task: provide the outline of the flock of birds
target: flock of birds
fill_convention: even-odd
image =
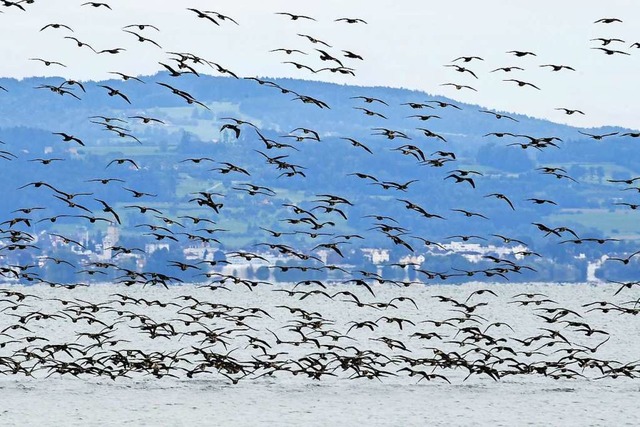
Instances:
[[[97,187],[119,185],[136,203],[120,207],[97,197],[91,189],[78,194],[46,181],[27,182],[17,191],[32,191],[36,205],[23,207],[0,223],[0,277],[37,287],[7,284],[0,287],[0,373],[7,375],[136,377],[140,375],[187,378],[208,374],[221,376],[232,382],[277,375],[293,375],[318,380],[328,377],[379,379],[404,376],[419,381],[445,381],[480,376],[495,380],[514,375],[538,375],[554,378],[638,378],[640,363],[598,357],[611,335],[587,316],[616,315],[634,322],[640,312],[640,300],[628,296],[630,289],[640,287],[640,281],[620,282],[614,296],[624,297],[625,301],[587,301],[576,309],[536,292],[507,296],[498,288],[480,287],[459,298],[430,292],[424,283],[445,283],[451,276],[504,278],[536,268],[525,261],[542,256],[526,248],[511,257],[483,256],[492,266],[477,270],[429,271],[411,262],[394,264],[400,268],[414,267],[419,277],[415,280],[391,280],[374,271],[347,271],[344,266],[322,262],[320,250],[342,257],[349,244],[363,239],[362,235],[330,233],[338,220],[347,223],[352,201],[340,195],[320,192],[307,204],[286,204],[292,215],[281,220],[291,227],[282,231],[263,228],[269,239],[253,247],[226,252],[226,260],[169,261],[176,275],[122,267],[117,257],[145,251],[114,244],[112,261],[94,261],[77,268],[71,260],[44,256],[38,262],[69,266],[96,277],[112,271],[119,276],[104,299],[95,299],[105,288],[90,294],[85,283],[56,283],[38,275],[32,262],[19,262],[20,254],[38,254],[37,238],[29,230],[36,221],[52,225],[63,217],[83,225],[102,224],[143,228],[152,241],[193,241],[216,248],[226,231],[216,227],[216,218],[224,214],[224,194],[201,190],[189,202],[208,213],[202,216],[168,217],[160,210],[138,202],[155,197],[116,176],[92,178],[90,185]],[[179,88],[182,75],[199,76],[203,68],[235,79],[246,78],[312,108],[331,109],[325,101],[257,77],[242,77],[226,67],[189,52],[168,52],[168,60],[158,63],[176,83],[156,82],[158,90],[169,92],[194,108],[210,109],[205,101]],[[364,58],[348,49],[335,53],[327,42],[302,32],[297,35],[312,49],[275,48],[271,52],[297,59],[315,54],[325,67],[303,62],[299,59],[282,62],[304,72],[356,75],[354,64]],[[219,270],[236,260],[268,262],[267,253],[298,261],[296,266],[269,265],[270,270],[327,271],[335,279],[324,281],[311,279],[289,284],[252,280]],[[258,126],[241,118],[227,117],[220,129],[237,137],[249,131],[266,146],[259,154],[283,178],[305,179],[306,167],[286,160],[295,145],[267,138]],[[389,140],[401,139],[407,143],[392,149],[422,164],[437,168],[456,161],[456,152],[441,150],[429,154],[404,130],[386,128],[381,124],[372,128],[373,135]],[[442,247],[440,242],[410,231],[396,218],[371,212],[372,228],[412,254],[417,241],[427,247]],[[140,114],[118,117],[97,113],[87,120],[122,138],[144,144],[127,126],[129,120],[148,125],[166,125],[162,119]],[[349,174],[384,189],[408,195],[391,201],[428,220],[445,218],[410,200],[410,182],[387,181],[363,172]],[[616,239],[580,235],[576,229],[533,223],[534,229],[565,244],[606,244]],[[98,49],[76,36],[71,24],[47,23],[40,28],[101,55],[118,55],[127,50],[121,47]],[[524,135],[497,131],[486,136],[514,139],[509,145],[540,150],[559,147],[558,137]],[[231,174],[248,181],[253,172],[237,164],[202,156],[182,160],[185,165],[214,164],[212,177]],[[518,325],[493,318],[492,307],[498,304],[517,309],[516,317],[527,316],[539,327],[534,334],[518,335]],[[123,108],[136,103],[126,94],[126,84],[144,84],[143,77],[112,71],[127,83],[122,87],[96,85]],[[441,101],[407,102],[406,107],[416,121],[427,122],[440,116],[421,113],[426,110],[461,109],[458,105]],[[131,24],[122,29],[136,41],[157,50],[163,48],[152,36],[161,29],[151,24]],[[66,78],[58,85],[44,84],[36,88],[81,100],[87,84]],[[218,12],[187,8],[186,13],[213,26],[242,25],[242,21]],[[449,171],[444,179],[476,191],[482,172],[459,168]],[[355,109],[384,123],[385,115],[374,107],[389,105],[384,99],[361,95]],[[236,183],[232,190],[267,199],[278,192],[258,182]],[[445,65],[466,78],[479,78],[466,64],[484,60],[476,56],[462,56]],[[321,141],[323,135],[311,128],[297,128],[285,137],[294,142]],[[46,208],[47,200],[67,206],[70,213],[37,220],[30,215]],[[136,157],[113,158],[105,167],[110,172],[119,168],[140,169]],[[290,233],[304,234],[313,244],[297,249],[278,240]],[[3,8],[25,12],[37,5],[36,0],[2,1]],[[547,166],[538,171],[569,183],[575,181],[564,168]],[[83,146],[89,144],[69,130],[52,132],[63,142]],[[132,209],[145,217],[145,223],[123,224],[121,209]],[[196,272],[207,279],[198,285],[180,287],[183,272]],[[609,48],[623,40],[598,38],[602,46],[594,47],[608,55],[629,53]],[[8,141],[1,144],[0,161],[12,162],[19,158]],[[486,194],[514,212],[517,204],[504,193]],[[416,129],[429,141],[446,142],[446,137],[423,126]],[[84,246],[77,239],[50,231],[48,236],[67,245]],[[457,207],[451,211],[474,220],[487,218],[483,213]],[[366,156],[374,152],[355,137],[342,137]],[[279,11],[280,16],[303,24],[314,17]],[[81,6],[112,13],[109,3],[88,1]],[[554,73],[576,71],[565,64],[540,64]],[[535,83],[513,78],[503,79],[520,87],[541,90]],[[33,57],[47,67],[67,68],[60,60]],[[367,25],[367,21],[351,17],[335,19],[339,24]],[[65,158],[42,157],[28,160],[54,166]],[[512,116],[488,110],[479,110],[499,120],[518,121]],[[640,251],[608,259],[627,265]],[[528,245],[522,240],[495,234],[506,245]],[[527,203],[557,205],[556,201],[530,196]],[[476,91],[470,84],[446,82],[443,86]],[[525,70],[520,66],[494,68],[496,74]],[[515,50],[508,52],[518,58],[537,56],[532,52]],[[339,310],[344,322],[322,313],[325,309]],[[619,134],[583,134],[599,141]],[[464,241],[485,239],[477,235],[450,236]],[[611,183],[633,186],[640,176]],[[566,114],[585,114],[579,109],[559,107]],[[617,18],[604,18],[596,24],[617,24]],[[260,303],[269,299],[279,301],[271,307]],[[640,133],[628,132],[620,136],[638,138]],[[202,227],[188,233],[184,224]],[[634,211],[640,205],[622,202]]]
[[[3,289],[0,301],[4,318],[0,346],[6,354],[0,356],[0,370],[3,374],[42,377],[65,375],[78,377],[135,378],[142,376],[188,378],[207,376],[223,377],[234,384],[241,380],[277,376],[296,376],[316,380],[334,377],[354,379],[410,379],[442,382],[463,381],[472,376],[495,380],[522,375],[535,375],[558,379],[587,378],[637,378],[640,373],[640,363],[601,357],[597,352],[610,340],[610,333],[587,320],[588,315],[595,316],[601,324],[609,315],[625,313],[637,314],[640,309],[599,301],[581,304],[577,311],[562,305],[538,292],[526,292],[507,297],[488,287],[459,292],[458,298],[434,293],[428,298],[421,292],[401,295],[387,286],[374,287],[368,299],[365,291],[302,281],[292,287],[258,288],[251,294],[209,292],[222,287],[174,288],[153,300],[145,289],[124,290],[120,287],[100,286],[101,299],[87,293],[72,297],[49,292]],[[493,320],[497,308],[503,316],[507,307],[518,323]],[[535,328],[522,330],[521,323],[524,319],[531,320]]]

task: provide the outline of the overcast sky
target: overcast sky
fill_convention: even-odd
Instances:
[[[538,0],[525,7],[522,2],[509,0],[461,0],[437,1],[415,0],[324,0],[320,1],[278,0],[211,1],[207,0],[106,0],[113,10],[81,6],[82,0],[37,0],[24,12],[13,7],[0,9],[0,36],[4,61],[0,61],[0,77],[58,75],[78,79],[99,79],[111,77],[107,71],[119,71],[130,74],[150,74],[160,69],[157,61],[167,61],[166,51],[190,52],[220,64],[243,76],[291,77],[330,81],[347,84],[401,87],[420,90],[495,109],[525,114],[580,126],[620,125],[640,129],[639,98],[640,49],[629,47],[640,40],[640,2],[635,0],[581,1]],[[356,68],[356,77],[324,72],[315,74],[280,62],[288,60],[310,65],[314,70],[330,64],[319,60],[315,45],[298,35],[307,34],[331,44],[325,50],[338,58],[345,49],[364,56],[364,61],[346,60],[345,65]],[[162,50],[148,43],[140,43],[131,35],[121,31],[122,26],[139,23],[153,24],[162,31],[146,30],[142,34],[160,43]],[[227,22],[218,27],[188,11],[187,7],[220,12],[237,20],[240,25]],[[444,66],[461,55],[477,55],[485,60],[466,64],[479,78]],[[98,55],[63,38],[69,34],[99,50],[124,46],[128,50],[118,55]],[[630,53],[610,56],[591,48],[600,46],[600,42],[589,40],[598,37],[623,39],[606,47]],[[68,68],[52,68],[27,58],[38,57],[64,62]],[[289,12],[313,16],[318,22],[304,20],[293,21],[274,12]],[[301,49],[309,55],[289,56],[268,51],[280,47]],[[74,32],[50,29],[40,32],[40,28],[49,23],[63,23],[73,28]],[[567,64],[577,70],[553,72],[542,64]],[[333,22],[340,17],[362,18],[368,25]],[[538,55],[520,58],[507,54],[509,50],[533,51]],[[489,71],[504,66],[519,66],[526,70],[507,73]],[[536,84],[540,90],[501,80],[513,78]],[[623,23],[595,24],[596,19],[617,16]],[[479,92],[440,85],[454,82],[471,86]],[[558,107],[583,110],[586,115],[565,115]]]

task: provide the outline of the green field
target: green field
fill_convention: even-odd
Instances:
[[[640,238],[640,213],[629,209],[618,209],[614,210],[598,209],[578,209],[573,211],[550,215],[549,220],[554,224],[562,224],[570,222],[575,222],[582,226],[595,228],[602,231],[605,236],[630,239],[635,239]]]

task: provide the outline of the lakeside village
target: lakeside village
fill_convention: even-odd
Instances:
[[[123,272],[127,271],[160,273],[174,279],[174,283],[225,283],[224,277],[269,282],[296,282],[310,280],[347,281],[354,278],[383,278],[389,280],[430,284],[481,281],[502,283],[536,281],[579,282],[601,282],[597,272],[605,264],[606,256],[590,261],[583,252],[570,255],[571,263],[558,263],[538,257],[523,244],[499,246],[486,242],[452,241],[426,246],[410,254],[396,249],[360,247],[343,250],[342,257],[330,249],[314,250],[315,259],[303,261],[293,255],[254,247],[236,251],[224,251],[220,246],[199,242],[161,242],[145,243],[143,247],[129,248],[120,245],[120,229],[110,225],[98,240],[92,239],[88,230],[84,226],[66,236],[41,231],[34,236],[33,249],[8,250],[8,244],[0,240],[0,273],[2,281],[27,284],[43,281],[59,284],[116,282],[126,276]],[[249,253],[258,256],[244,256]],[[500,269],[506,266],[510,271]]]

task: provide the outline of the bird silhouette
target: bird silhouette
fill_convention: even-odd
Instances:
[[[518,86],[520,87],[524,87],[529,86],[534,88],[538,90],[540,90],[540,88],[535,85],[531,83],[515,79],[506,79],[502,81],[509,81],[517,83]]]
[[[100,8],[102,7],[111,10],[113,9],[106,3],[102,2],[87,2],[82,4],[81,5],[81,6],[85,6],[87,5],[92,6],[95,8]]]
[[[295,21],[300,19],[307,20],[316,21],[316,19],[309,16],[293,14],[288,12],[277,12],[274,14],[288,16],[291,20]]]
[[[57,23],[51,23],[44,26],[39,30],[40,32],[48,28],[58,29],[62,28],[68,30],[72,32],[74,32],[74,30],[70,27],[68,25]]]

